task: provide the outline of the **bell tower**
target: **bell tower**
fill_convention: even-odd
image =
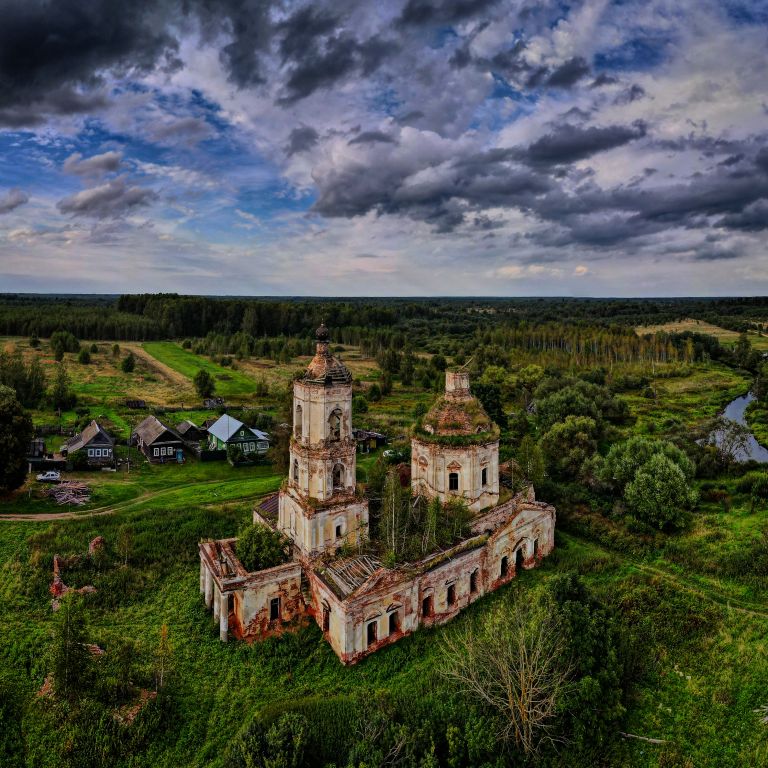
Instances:
[[[305,374],[294,383],[293,411],[293,431],[291,439],[288,481],[280,493],[278,526],[304,555],[310,555],[338,548],[342,543],[354,544],[368,535],[368,503],[356,496],[356,442],[352,433],[352,376],[344,364],[330,352],[330,334],[322,323],[316,332],[316,353]]]

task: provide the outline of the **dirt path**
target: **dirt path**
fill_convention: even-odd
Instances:
[[[135,356],[139,358],[152,370],[156,372],[169,382],[185,390],[191,391],[192,386],[190,380],[182,374],[156,359],[143,348],[140,344],[130,343],[122,343],[123,348],[133,352]]]
[[[133,498],[122,501],[115,504],[84,511],[71,510],[55,513],[36,513],[0,514],[0,522],[6,521],[21,522],[49,522],[62,520],[86,518],[113,514],[177,492],[185,488],[185,485],[176,485],[168,488],[152,491],[146,491]],[[218,479],[197,482],[196,486],[206,486],[224,483],[225,485],[239,483],[240,479],[225,480]],[[206,506],[220,502],[205,502],[196,504],[196,506]],[[238,501],[236,497],[223,503]],[[256,494],[257,499],[261,494]]]

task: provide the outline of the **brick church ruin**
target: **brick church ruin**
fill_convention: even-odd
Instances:
[[[480,597],[513,579],[520,569],[534,567],[554,546],[555,508],[535,500],[532,487],[500,502],[499,465],[499,430],[471,392],[467,372],[447,372],[445,392],[415,429],[412,438],[411,476],[413,493],[445,502],[457,497],[464,501],[472,514],[468,535],[455,544],[414,561],[387,568],[375,554],[377,548],[368,539],[368,502],[356,488],[356,443],[352,430],[352,375],[343,363],[330,352],[328,331],[323,324],[317,331],[317,351],[304,376],[294,383],[293,416],[289,475],[281,491],[254,510],[254,521],[280,531],[294,543],[291,561],[258,572],[248,572],[235,554],[236,538],[200,543],[200,591],[219,624],[221,641],[226,641],[230,632],[239,639],[254,640],[277,634],[304,617],[313,617],[342,663],[349,664],[421,627],[444,623]]]

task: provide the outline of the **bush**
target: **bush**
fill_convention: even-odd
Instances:
[[[689,487],[687,478],[681,467],[664,454],[656,454],[638,470],[633,480],[626,486],[625,497],[628,508],[641,520],[660,529],[668,526],[682,527],[687,519],[686,511],[695,503],[696,495]]]
[[[62,361],[65,352],[78,352],[80,349],[80,344],[74,335],[68,331],[56,331],[51,335],[50,344],[52,350],[57,361]]]
[[[136,361],[135,357],[132,351],[129,352],[122,361],[121,366],[121,370],[126,373],[130,373],[134,371],[135,367]]]
[[[236,543],[236,553],[244,567],[250,572],[257,571],[277,566],[288,561],[290,549],[290,542],[281,534],[262,524],[252,524],[241,530]]]
[[[80,350],[78,357],[78,363],[83,364],[81,365],[86,365],[90,364],[91,360],[90,352],[85,348]]]

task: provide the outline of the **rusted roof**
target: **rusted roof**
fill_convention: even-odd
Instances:
[[[68,453],[72,453],[82,448],[92,442],[95,438],[100,437],[98,442],[113,445],[114,441],[112,437],[102,429],[94,419],[82,432],[69,439],[66,443]]]
[[[366,555],[362,556],[338,559],[330,562],[322,569],[321,574],[342,597],[346,597],[365,582],[377,571],[382,568],[382,563],[376,558]]]
[[[257,508],[258,511],[266,518],[272,520],[277,520],[279,508],[279,493],[274,493],[264,498]]]
[[[180,437],[171,428],[166,426],[154,416],[150,415],[140,422],[132,433],[139,436],[145,445],[150,445],[156,441],[167,431],[173,440],[180,440]]]
[[[207,429],[204,427],[200,427],[190,420],[185,420],[176,426],[176,430],[180,435],[185,436],[190,430],[193,434],[196,432],[200,434],[207,432]]]
[[[352,375],[342,361],[329,352],[330,335],[326,326],[322,323],[316,332],[317,343],[316,353],[303,377],[305,381],[331,386],[343,384],[348,384],[352,382]]]

